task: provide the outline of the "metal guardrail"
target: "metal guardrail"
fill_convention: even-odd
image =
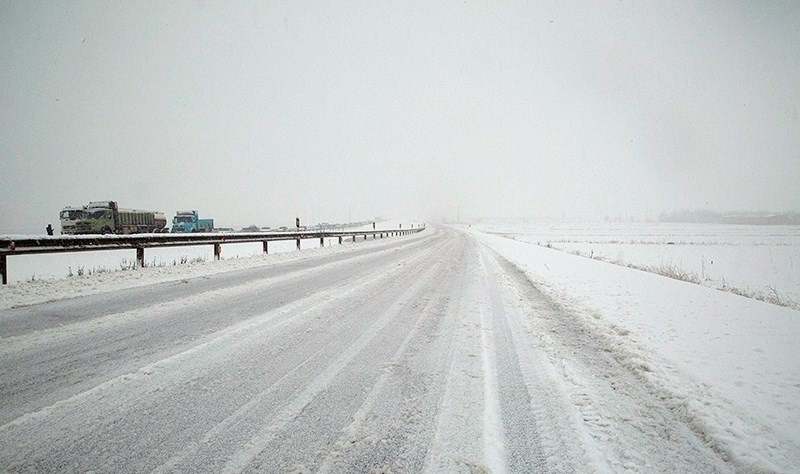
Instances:
[[[318,239],[324,247],[324,238],[338,238],[339,244],[346,238],[351,238],[354,243],[358,237],[363,237],[365,241],[371,235],[373,239],[411,234],[425,230],[425,226],[407,229],[344,231],[224,233],[156,234],[102,235],[39,236],[35,237],[23,236],[19,238],[7,237],[0,237],[0,274],[3,284],[7,284],[7,256],[20,255],[108,250],[136,249],[137,253],[137,263],[140,267],[144,266],[144,248],[206,245],[214,245],[214,259],[220,258],[222,244],[233,243],[262,242],[264,253],[268,253],[268,242],[296,240],[299,251],[301,240]]]

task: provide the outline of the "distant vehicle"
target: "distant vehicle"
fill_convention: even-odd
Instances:
[[[213,219],[200,219],[199,216],[198,211],[194,210],[188,211],[178,211],[172,222],[172,232],[186,233],[203,232],[210,232],[214,231],[214,223]]]
[[[241,229],[241,232],[259,232],[260,230],[258,226],[254,225],[250,225]]]
[[[235,232],[235,229],[228,227],[221,227],[214,230],[217,232]]]
[[[94,201],[82,207],[65,207],[60,214],[60,220],[63,234],[123,234],[163,232],[167,223],[165,215],[161,212],[129,209],[120,209],[116,201]]]

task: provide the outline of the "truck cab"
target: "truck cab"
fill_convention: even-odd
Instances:
[[[213,219],[200,219],[199,216],[198,211],[194,210],[189,211],[178,211],[172,222],[172,232],[181,232],[185,233],[198,232],[209,232],[213,231]]]

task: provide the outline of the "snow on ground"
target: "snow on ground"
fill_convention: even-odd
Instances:
[[[698,472],[734,473],[737,466],[725,462],[651,389],[604,349],[608,338],[541,294],[514,266],[463,232],[435,227],[415,237],[386,239],[387,247],[357,244],[361,251],[82,298],[3,311],[3,337],[0,353],[0,384],[8,397],[0,413],[0,471],[213,472]]]
[[[371,236],[366,243],[360,236],[354,245],[350,239],[344,239],[343,245],[338,245],[338,239],[326,239],[326,248],[319,247],[319,239],[301,240],[301,251],[297,253],[295,240],[269,242],[269,254],[263,255],[260,242],[222,245],[221,261],[213,261],[213,250],[210,245],[145,249],[146,268],[132,269],[132,263],[135,259],[135,250],[123,250],[8,256],[10,285],[0,285],[0,309],[40,303],[146,285],[214,274],[248,268],[269,265],[284,261],[311,258],[323,254],[357,251],[365,244],[382,246],[389,245],[390,240],[400,238],[413,238],[416,234],[374,241]],[[382,221],[376,226],[377,230],[394,229],[399,224],[395,221]],[[67,277],[71,269],[73,276]]]
[[[768,301],[782,301],[785,306],[800,308],[800,226],[772,226],[705,224],[621,223],[568,224],[531,225],[495,224],[480,226],[486,232],[512,236],[517,240],[548,246],[576,254],[639,268],[646,267],[685,274],[708,287],[737,291],[741,294],[752,295]]]
[[[683,435],[684,423],[739,471],[800,472],[800,345],[800,312],[700,286],[471,229],[466,232],[512,263],[554,304],[546,303],[513,279],[525,280],[484,248],[476,249],[435,229],[436,238],[423,234],[290,252],[77,277],[19,283],[0,288],[0,308],[190,278],[295,259],[385,247],[384,254],[404,239],[417,239],[400,265],[376,266],[369,278],[359,278],[360,265],[351,263],[344,275],[336,274],[334,281],[350,278],[375,285],[368,298],[351,285],[329,290],[331,299],[352,291],[358,302],[382,295],[390,288],[405,295],[397,301],[386,296],[387,307],[417,313],[416,305],[421,304],[432,328],[415,335],[422,322],[409,325],[401,318],[391,323],[408,329],[414,344],[426,344],[440,336],[446,342],[435,351],[406,350],[407,341],[392,329],[384,341],[400,344],[388,367],[407,359],[430,378],[411,378],[431,385],[428,411],[435,412],[436,392],[444,386],[444,400],[433,428],[434,451],[421,461],[430,466],[448,465],[443,453],[482,452],[485,465],[512,466],[535,459],[549,464],[589,458],[591,470],[602,472],[623,470],[654,472],[676,456],[692,464],[692,457],[659,453],[653,445],[661,443],[669,450]],[[339,356],[341,361],[319,375],[314,391],[331,384],[352,385],[336,376],[352,359],[382,367],[374,389],[351,428],[377,432],[385,425],[411,429],[390,402],[377,420],[366,416],[368,408],[418,384],[399,385],[404,372],[385,371],[387,359],[354,357],[367,343],[364,333],[353,330],[358,340]],[[452,429],[463,416],[463,409],[478,410],[468,396],[486,401],[480,426],[463,427],[461,437],[454,437]],[[541,452],[527,452],[519,432],[541,430]],[[313,294],[305,303],[329,318],[333,301]],[[374,458],[374,446],[342,445],[358,454],[345,459]],[[358,304],[364,325],[374,322],[373,305]],[[409,270],[410,289],[396,282],[391,272]],[[534,411],[526,414],[521,393],[530,393]],[[254,439],[265,445],[276,440],[256,430]],[[309,400],[306,389],[286,409]],[[231,367],[262,358],[231,358]],[[158,310],[156,321],[172,313],[168,305]],[[339,315],[352,315],[353,306],[344,302]],[[323,463],[335,471],[338,454]],[[669,413],[642,414],[666,405]],[[424,263],[421,275],[411,262],[418,258]],[[381,324],[389,324],[393,312],[380,315]],[[603,357],[614,358],[616,368],[604,365]],[[368,372],[356,366],[352,376],[361,377]],[[317,275],[316,286],[324,287],[330,283]],[[299,331],[295,336],[312,337],[315,331]],[[677,418],[682,421],[665,425],[658,420]],[[345,417],[321,405],[327,415]],[[517,446],[504,454],[503,442]],[[308,343],[310,352],[318,351],[318,343]],[[261,454],[292,452],[264,449]],[[386,345],[382,342],[371,346],[376,352]],[[414,400],[403,398],[399,402],[414,405]],[[257,340],[273,333],[269,328]],[[325,334],[326,342],[339,339]],[[500,413],[492,401],[500,400]],[[259,343],[258,350],[272,347]],[[561,457],[544,454],[558,451]],[[337,316],[330,323],[345,321]]]
[[[524,272],[535,286],[568,311],[578,314],[609,342],[607,350],[660,393],[694,430],[702,433],[710,445],[740,465],[781,472],[797,472],[800,467],[800,351],[800,312],[709,288],[544,247],[470,229],[471,235],[489,246]]]

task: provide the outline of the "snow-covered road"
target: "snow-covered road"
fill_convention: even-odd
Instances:
[[[435,227],[420,235],[354,251],[316,255],[312,258],[0,311],[0,470],[52,472],[601,472],[732,472],[736,470],[634,372],[619,363],[590,325],[541,294],[520,271],[468,233]]]

